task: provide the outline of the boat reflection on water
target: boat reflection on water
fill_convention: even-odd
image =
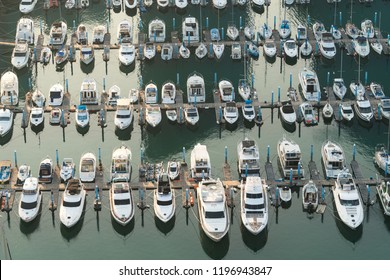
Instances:
[[[265,245],[267,241],[268,237],[268,227],[265,227],[258,235],[254,235],[248,231],[242,223],[240,223],[240,228],[242,236],[243,241],[246,246],[254,252],[257,252],[262,249]]]
[[[229,239],[229,233],[226,234],[219,242],[215,242],[208,237],[207,236],[204,232],[199,222],[199,228],[201,245],[205,253],[211,258],[215,260],[219,260],[224,258],[226,255],[229,249],[230,244]]]

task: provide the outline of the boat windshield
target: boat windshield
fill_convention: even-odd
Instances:
[[[114,199],[114,204],[117,205],[129,205],[130,203],[130,199]]]
[[[85,114],[86,115],[81,115],[79,114],[77,118],[79,120],[87,120],[88,118],[89,117]]]
[[[78,201],[74,202],[66,201],[64,199],[63,203],[63,206],[66,207],[79,207],[81,204],[81,199]]]
[[[260,209],[264,209],[264,204],[247,204],[246,202],[245,207],[246,209],[250,209],[255,210]]]
[[[27,5],[26,6],[32,5],[33,1],[34,0],[24,0],[19,4],[23,5]]]
[[[114,160],[112,164],[112,172],[124,172],[128,171],[128,163],[127,159],[116,159],[118,160]]]
[[[163,206],[167,206],[172,205],[172,200],[163,201],[159,200],[157,200],[157,205]]]
[[[31,117],[34,118],[41,118],[42,117],[42,113],[37,113],[39,114],[32,114]]]
[[[175,172],[177,171],[177,168],[175,167],[170,167],[169,171],[174,173]]]
[[[344,165],[343,162],[339,161],[334,161],[336,162],[329,162],[330,168],[336,170],[343,169],[344,166],[342,165]]]
[[[50,94],[50,98],[52,99],[57,98],[61,98],[61,93],[63,92],[59,91],[51,91]]]
[[[6,116],[0,116],[0,122],[8,122],[10,119],[10,117]]]
[[[353,112],[352,109],[343,109],[344,113],[347,114],[351,114]]]
[[[372,113],[371,107],[360,107],[360,112],[364,114],[368,114]]]
[[[262,198],[263,196],[263,194],[261,193],[246,193],[246,198],[254,198],[252,199],[258,198]]]
[[[206,211],[205,214],[205,218],[208,219],[216,219],[225,218],[225,216],[224,211]]]
[[[116,117],[119,119],[129,119],[130,118],[130,114],[123,115],[119,114],[118,113]]]
[[[94,161],[90,159],[84,159],[81,164],[81,172],[92,172],[94,171],[93,164],[94,166]]]
[[[357,206],[359,205],[359,201],[358,199],[348,200],[344,200],[340,198],[340,204],[343,206]]]
[[[331,52],[329,51],[333,51],[336,49],[333,47],[323,47],[324,51]]]
[[[27,53],[28,52],[14,52],[14,57],[25,57]]]
[[[27,202],[21,201],[21,208],[27,210],[33,209],[37,207],[37,201],[31,202]]]
[[[198,115],[199,114],[195,111],[188,111],[187,114],[187,116],[192,117],[197,117]]]

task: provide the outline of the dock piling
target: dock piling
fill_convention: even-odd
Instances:
[[[214,76],[214,86],[217,87],[217,74],[215,71]]]
[[[313,155],[314,153],[313,144],[311,144],[310,149],[310,161],[313,161]]]
[[[240,25],[239,23],[240,31],[242,29],[243,25],[242,15],[241,17],[240,15],[239,21]]]
[[[322,203],[324,203],[325,199],[325,188],[323,185],[322,188],[321,193]]]
[[[368,73],[369,72],[365,71],[365,85],[367,85],[368,81]]]
[[[366,185],[367,189],[367,205],[370,205],[370,185]]]
[[[389,176],[388,175],[388,169],[389,165],[388,167],[388,161],[386,161],[385,164],[385,177]]]
[[[245,163],[245,178],[249,177],[248,176],[248,163]]]
[[[279,85],[278,87],[278,103],[280,103],[281,94],[281,90]]]
[[[329,87],[330,77],[330,73],[328,70],[327,75],[327,87]]]
[[[377,109],[378,116],[378,120],[381,120],[381,105],[379,102]]]
[[[310,15],[308,15],[307,18],[307,23],[309,27],[310,25]]]
[[[100,211],[101,209],[101,203],[99,193],[99,188],[97,184],[95,187],[95,196],[94,207],[95,211]]]
[[[145,148],[141,147],[140,152],[141,153],[140,158],[141,166],[144,162],[144,149]]]
[[[42,20],[40,17],[40,32],[41,36],[43,32],[42,24]]]
[[[221,124],[222,124],[222,114],[223,116],[222,112],[222,108],[223,107],[219,106],[219,118],[218,123]]]
[[[189,202],[189,191],[188,186],[185,190],[185,202],[184,206],[185,208],[189,208],[190,207]]]
[[[51,203],[50,208],[53,212],[55,210],[54,199],[54,193],[52,189],[51,191]]]
[[[267,162],[270,162],[270,145],[268,145],[267,148]]]
[[[356,144],[353,144],[353,161],[355,161],[356,155]]]
[[[16,168],[18,166],[17,161],[17,153],[15,149],[14,152],[14,164]]]
[[[228,152],[227,146],[225,146],[224,154],[225,156],[225,164],[227,164]]]
[[[342,12],[339,12],[339,26],[342,26]]]
[[[276,16],[274,16],[274,28],[272,29],[276,30]]]
[[[106,89],[106,81],[104,76],[103,78],[103,91],[107,90]]]
[[[186,163],[184,162],[187,162],[185,160],[186,150],[184,146],[182,149],[182,162]]]
[[[289,87],[292,88],[292,74],[290,71],[290,82]]]
[[[102,166],[101,153],[101,149],[99,146],[98,150],[98,154],[99,166],[99,170],[102,171],[103,165]]]
[[[172,20],[173,31],[174,30],[176,29],[176,21],[175,16]]]
[[[209,25],[209,19],[210,18],[206,17],[206,22],[205,26],[208,31]]]
[[[271,98],[271,107],[275,106],[274,105],[274,91],[272,91]]]
[[[180,83],[180,75],[181,74],[177,73],[176,78],[176,84],[179,85]]]
[[[275,189],[275,207],[278,207],[279,205],[279,189],[277,186]]]
[[[59,165],[59,156],[58,149],[56,149],[56,163],[58,167]]]
[[[233,208],[234,208],[235,204],[234,206],[234,190],[232,186],[230,188],[230,207]]]
[[[181,106],[179,109],[179,120],[181,124],[183,121],[183,110]]]
[[[292,185],[293,175],[293,171],[291,167],[290,169],[289,180],[290,188]]]
[[[251,74],[252,87],[254,90],[255,86],[255,80],[254,73]]]
[[[375,12],[374,17],[374,28],[376,26],[377,22],[377,12]]]
[[[297,170],[298,181],[299,180],[301,176],[300,177],[301,173],[301,163],[299,160]]]
[[[28,79],[29,90],[31,91],[32,89],[32,81],[30,76]],[[12,98],[12,95],[11,96]]]

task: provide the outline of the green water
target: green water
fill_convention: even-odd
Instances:
[[[21,223],[17,213],[18,193],[11,214],[1,213],[0,221],[3,228],[1,243],[7,242],[13,259],[275,259],[388,259],[389,246],[386,242],[390,233],[390,220],[385,218],[379,201],[366,210],[363,225],[357,232],[347,230],[337,218],[330,192],[326,192],[327,209],[323,217],[316,215],[309,217],[302,210],[300,193],[295,189],[290,208],[270,208],[268,230],[254,238],[242,228],[238,206],[232,210],[232,224],[228,235],[219,243],[210,242],[199,226],[196,207],[187,211],[181,207],[181,192],[177,192],[177,209],[173,223],[163,225],[155,220],[152,207],[142,212],[137,208],[134,221],[124,229],[112,221],[109,209],[108,192],[103,192],[103,210],[97,214],[93,209],[93,193],[88,195],[83,219],[70,231],[61,226],[57,211],[53,214],[48,210],[49,194],[44,194],[42,212],[32,224]],[[352,158],[353,143],[357,145],[357,158],[366,177],[373,177],[379,172],[372,163],[375,145],[386,141],[387,124],[378,122],[369,128],[362,127],[356,119],[349,125],[335,123],[325,124],[321,121],[317,127],[298,127],[292,132],[286,131],[281,124],[277,111],[263,110],[264,126],[245,127],[241,118],[235,129],[216,126],[214,110],[203,110],[200,114],[200,124],[194,129],[169,123],[164,117],[160,130],[139,129],[136,117],[133,128],[123,133],[116,132],[113,122],[114,114],[108,113],[108,126],[103,131],[97,125],[97,115],[93,113],[89,130],[83,135],[76,130],[73,114],[70,125],[64,130],[49,125],[47,115],[43,131],[33,132],[29,126],[24,133],[20,127],[21,115],[15,116],[13,133],[8,137],[0,140],[0,159],[12,159],[14,150],[18,151],[18,163],[29,163],[33,169],[33,175],[37,174],[40,160],[48,155],[55,159],[55,150],[59,149],[59,158],[72,157],[77,161],[82,153],[88,151],[97,152],[101,147],[103,163],[108,166],[113,148],[123,143],[132,149],[134,171],[140,161],[140,146],[145,147],[145,156],[148,161],[167,161],[172,158],[181,158],[182,147],[186,148],[186,161],[192,148],[198,141],[207,145],[213,168],[213,177],[222,177],[222,166],[224,159],[224,146],[228,147],[228,160],[235,173],[237,144],[245,135],[256,140],[265,163],[267,145],[270,145],[273,165],[277,167],[276,142],[285,134],[300,144],[305,168],[310,158],[310,145],[314,144],[314,159],[320,167],[320,148],[323,141],[328,138],[338,141],[345,149],[348,163]],[[96,51],[95,66],[81,69],[78,59],[73,65],[67,64],[62,72],[57,72],[53,65],[26,68],[18,72],[22,104],[29,87],[28,77],[32,77],[32,84],[46,94],[52,84],[68,79],[72,102],[77,105],[80,82],[87,76],[95,78],[102,90],[104,77],[107,89],[115,83],[120,86],[124,95],[131,88],[140,85],[142,72],[142,84],[152,79],[160,88],[165,80],[177,81],[178,72],[181,88],[185,88],[186,78],[193,71],[199,71],[206,80],[207,99],[211,101],[214,77],[231,79],[235,86],[244,73],[244,64],[230,61],[230,49],[226,49],[222,61],[204,59],[200,61],[193,56],[188,60],[164,62],[157,56],[152,62],[145,61],[142,65],[137,60],[134,68],[120,68],[116,52],[112,50],[110,62],[106,66],[101,57],[101,51]],[[273,90],[277,99],[278,85],[284,100],[291,72],[294,86],[298,85],[297,74],[304,66],[317,70],[321,85],[325,87],[328,71],[331,79],[339,75],[341,56],[339,51],[336,59],[330,62],[319,59],[299,60],[291,66],[280,59],[269,63],[261,56],[252,66],[259,99],[270,102]],[[182,16],[171,9],[160,13],[155,5],[146,13],[142,14],[143,30],[147,30],[148,21],[157,17],[165,20],[169,39],[175,17],[176,29],[180,31],[183,18],[189,14],[199,18],[201,9],[203,27],[209,17],[209,28],[224,27],[233,19],[238,26],[240,15],[244,22],[254,22],[257,26],[266,21],[272,26],[275,15],[278,23],[284,16],[284,9],[274,0],[268,10],[261,14],[254,13],[250,7],[232,9],[230,5],[219,13],[210,5],[205,8],[190,5]],[[63,16],[71,28],[73,20],[85,23],[91,37],[93,26],[110,21],[110,32],[115,35],[118,22],[129,18],[136,27],[139,23],[139,13],[130,17],[123,12],[109,14],[105,7],[104,0],[100,0],[84,10],[68,12],[64,8],[44,11],[40,1],[32,14],[38,34],[40,18],[48,41],[48,29],[53,21]],[[321,19],[328,28],[333,22],[334,6],[323,3],[295,6],[286,11],[287,18],[294,24],[305,21],[309,13],[311,20]],[[361,62],[361,77],[364,82],[364,73],[368,72],[368,81],[374,80],[383,84],[385,91],[389,88],[389,58],[371,53],[369,59]],[[390,28],[390,21],[384,14],[390,7],[388,2],[376,1],[369,7],[357,4],[353,8],[353,20],[357,25],[365,18],[373,19],[374,13],[382,11],[381,28],[385,36]],[[14,39],[16,23],[20,16],[17,4],[2,0],[7,8],[1,10],[0,34],[2,38]],[[343,54],[343,74],[346,83],[357,77],[358,62],[354,59]],[[0,46],[0,72],[10,67],[11,48]],[[344,25],[349,15],[349,1],[343,1],[338,9],[342,13]],[[147,203],[153,205],[152,192],[147,192]],[[5,258],[5,250],[0,249],[0,257]],[[138,180],[137,174],[133,171],[132,180]],[[240,201],[236,193],[236,205]]]

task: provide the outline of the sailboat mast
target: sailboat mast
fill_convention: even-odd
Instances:
[[[334,18],[334,27],[336,26],[336,22],[337,12],[336,14],[337,8],[337,1],[335,1],[335,5]]]
[[[353,0],[351,0],[351,6],[350,19],[351,25],[352,23],[352,14],[353,4]]]
[[[340,65],[340,78],[342,78],[342,74],[343,70],[342,72],[343,60],[343,50],[341,47]]]

